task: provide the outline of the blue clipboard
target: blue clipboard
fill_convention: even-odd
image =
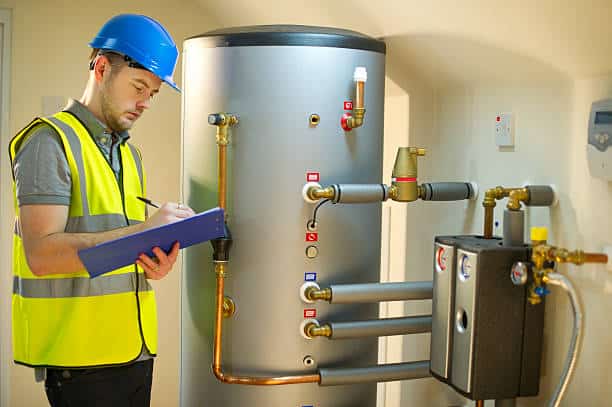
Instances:
[[[134,264],[140,253],[144,253],[151,257],[155,256],[151,248],[158,247],[167,252],[177,240],[180,244],[181,249],[187,247],[224,236],[224,211],[220,208],[214,208],[182,220],[116,239],[79,251],[78,254],[87,271],[92,278],[124,266]]]

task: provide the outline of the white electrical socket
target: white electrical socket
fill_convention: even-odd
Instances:
[[[499,113],[495,118],[495,135],[496,145],[500,147],[514,147],[514,132],[515,134],[514,125],[514,117],[512,113]]]

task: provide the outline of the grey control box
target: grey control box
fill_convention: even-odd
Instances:
[[[529,261],[530,248],[526,246],[507,247],[497,238],[487,239],[477,236],[440,236],[435,238],[434,249],[437,254],[441,248],[453,259],[445,259],[445,264],[453,266],[448,274],[440,273],[440,255],[434,254],[434,278],[432,315],[431,372],[434,377],[448,384],[463,395],[473,400],[502,399],[537,395],[539,390],[540,368],[543,328],[544,304],[532,305],[527,302],[527,286],[515,286],[510,279],[511,266],[517,261]],[[443,328],[448,328],[447,336]]]

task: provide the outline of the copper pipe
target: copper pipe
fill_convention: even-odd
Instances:
[[[215,322],[214,347],[213,354],[213,364],[212,369],[217,379],[225,383],[232,384],[255,385],[280,385],[293,384],[316,383],[320,383],[320,375],[316,374],[291,376],[269,377],[236,376],[223,372],[221,366],[222,341],[223,319],[223,310],[224,282],[226,266],[224,263],[215,263],[215,270],[217,274],[216,297]]]
[[[226,161],[227,145],[218,144],[218,184],[219,182],[218,189],[219,207],[225,211],[225,216],[227,219],[226,202]]]
[[[215,263],[215,272],[217,275],[216,293],[215,322],[214,348],[213,353],[213,370],[218,377],[217,372],[221,373],[220,370],[220,365],[222,345],[221,338],[222,340],[223,318],[223,306],[224,288],[225,264],[221,263]]]
[[[598,253],[584,253],[584,262],[587,263],[601,263],[605,264],[608,263],[608,257],[606,254]]]
[[[490,206],[487,206],[483,209],[485,210],[484,223],[484,238],[488,239],[492,238],[493,234],[493,225],[494,211],[494,207]]]
[[[212,369],[216,378],[222,382],[230,384],[257,385],[277,385],[311,383],[320,383],[320,374],[272,377],[235,376],[231,374],[223,372],[221,365],[222,345],[224,302],[224,282],[226,271],[226,263],[215,262],[216,284],[215,330],[214,337],[213,362]],[[222,138],[218,138],[218,180],[219,206],[225,210],[226,206],[226,150],[227,144]]]
[[[484,407],[484,400],[477,400],[475,405],[477,406],[475,407]]]
[[[356,83],[355,104],[355,108],[359,109],[363,109],[364,107],[364,88],[365,82],[360,81]]]

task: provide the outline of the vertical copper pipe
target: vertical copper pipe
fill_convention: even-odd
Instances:
[[[223,319],[223,308],[224,288],[225,264],[221,263],[215,263],[215,272],[217,276],[216,295],[215,320],[214,346],[213,353],[213,370],[217,377],[220,371],[222,339]]]
[[[475,407],[484,407],[484,400],[477,400],[475,405],[477,406]]]
[[[493,223],[494,211],[494,207],[485,206],[484,209],[484,238],[490,239],[493,235]]]
[[[213,357],[213,362],[212,366],[213,372],[217,379],[225,383],[233,384],[254,385],[277,385],[311,383],[320,383],[320,374],[301,375],[278,377],[262,377],[236,376],[223,372],[221,366],[223,323],[224,282],[226,271],[226,263],[219,262],[215,264],[216,281],[215,314],[215,323]],[[218,142],[218,193],[219,205],[225,212],[227,218],[226,203],[227,178],[226,175],[226,158],[227,144],[222,142]]]
[[[354,108],[358,108],[360,109],[364,108],[364,88],[365,82],[356,82],[355,104]]]
[[[226,203],[226,182],[227,184],[226,175],[226,161],[227,145],[223,144],[219,144],[218,147],[218,192],[219,206],[225,211],[225,215],[227,218]]]

